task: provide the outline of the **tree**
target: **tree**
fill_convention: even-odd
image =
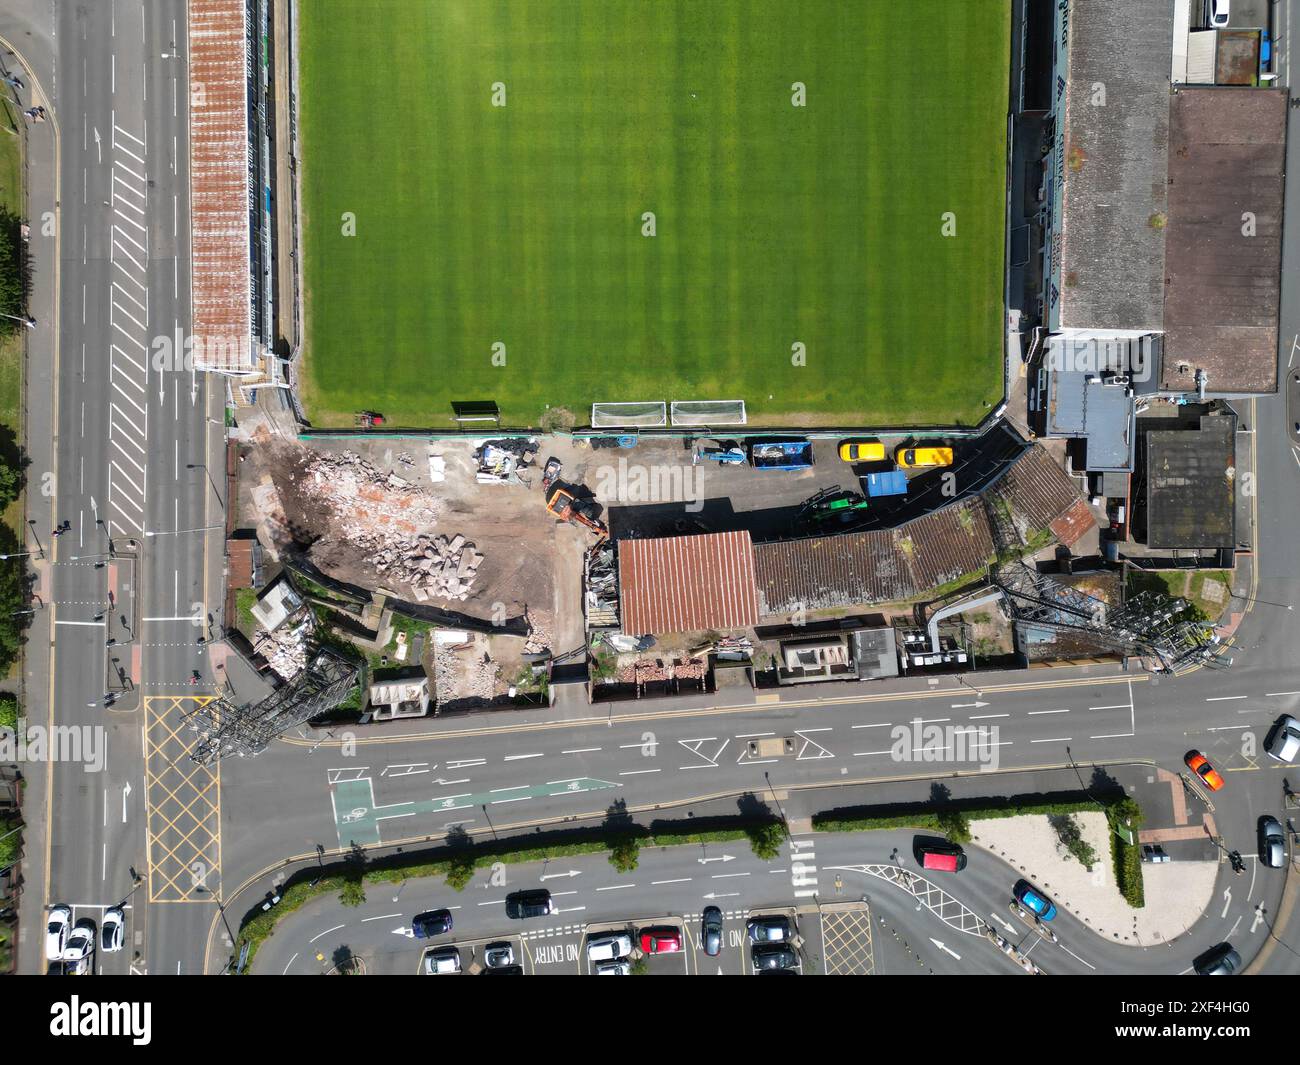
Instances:
[[[940,810],[936,815],[936,819],[939,829],[954,843],[970,842],[971,836],[969,820],[963,812],[952,809]]]
[[[21,223],[13,214],[7,211],[0,211],[0,313],[23,317],[24,297],[23,263],[19,251],[20,244],[15,241],[16,232]],[[9,334],[21,326],[10,318],[0,319],[0,330]]]
[[[772,860],[779,856],[781,847],[789,837],[788,829],[784,821],[772,821],[746,827],[745,832],[754,855],[761,860]]]
[[[624,834],[610,841],[609,848],[609,860],[612,866],[620,873],[630,873],[637,868],[639,861],[640,840],[629,834]]]
[[[463,850],[455,853],[448,859],[447,870],[445,876],[446,884],[458,892],[462,891],[471,882],[476,866],[474,854],[469,850]]]
[[[349,907],[358,907],[365,903],[366,899],[363,880],[359,869],[354,870],[350,869],[345,877],[342,889],[339,896],[339,900],[342,905]]]

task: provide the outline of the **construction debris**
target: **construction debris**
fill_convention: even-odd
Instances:
[[[434,657],[435,683],[439,704],[443,705],[466,699],[490,701],[495,694],[498,667],[486,651],[486,639],[476,634],[466,634],[468,640],[458,645],[435,640]]]
[[[358,541],[371,548],[373,565],[378,572],[411,587],[417,600],[422,602],[432,598],[463,600],[467,599],[484,556],[460,534],[453,537],[420,535],[411,540],[388,544],[376,538],[368,546],[364,537]]]
[[[505,440],[487,441],[473,453],[479,464],[476,473],[476,482],[484,484],[509,484],[528,487],[531,483],[518,472],[534,463],[539,441],[531,438],[522,440]]]
[[[359,541],[396,539],[431,529],[437,522],[439,507],[436,499],[418,486],[397,475],[384,472],[354,452],[346,451],[336,455],[319,453],[306,468],[307,492],[327,508],[338,521],[343,537]]]
[[[253,641],[254,653],[264,658],[272,670],[285,681],[292,681],[306,668],[311,640],[315,627],[314,615],[305,609],[291,622],[279,625],[272,633],[260,628],[255,634]]]

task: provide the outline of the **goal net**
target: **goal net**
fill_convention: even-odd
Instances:
[[[638,427],[662,427],[667,425],[666,403],[661,402],[628,402],[596,403],[592,404],[591,424],[593,428]]]
[[[671,421],[674,426],[726,426],[746,424],[746,413],[744,400],[731,400],[729,401],[672,401],[671,406]]]

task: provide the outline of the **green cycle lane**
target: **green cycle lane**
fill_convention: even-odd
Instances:
[[[379,822],[427,814],[448,813],[466,809],[617,788],[620,784],[594,778],[579,777],[553,781],[542,784],[504,788],[482,793],[462,793],[384,805],[376,803],[371,777],[333,781],[331,796],[335,823],[340,847],[381,843]]]

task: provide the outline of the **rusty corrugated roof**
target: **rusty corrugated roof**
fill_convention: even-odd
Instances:
[[[1061,466],[1041,445],[1036,444],[1026,450],[985,494],[993,499],[1000,499],[1004,503],[1001,508],[1009,518],[1022,542],[1028,542],[1038,531],[1049,530],[1068,546],[1073,546],[1095,523],[1091,512],[1083,501],[1078,487]]]
[[[625,633],[635,635],[733,629],[753,626],[759,617],[754,575],[754,548],[747,530],[680,537],[618,541],[618,559],[622,629]]]
[[[248,90],[246,0],[189,0],[191,244],[192,268],[192,315],[196,367],[241,374],[258,369],[251,344]]]

